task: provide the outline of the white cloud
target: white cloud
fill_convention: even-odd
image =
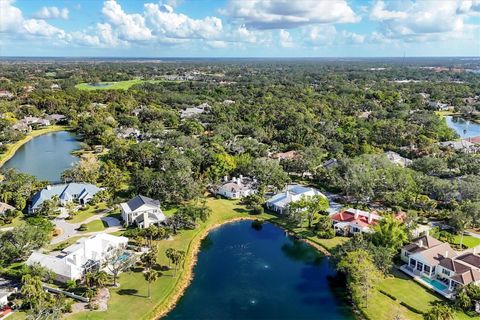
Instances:
[[[321,46],[343,45],[360,44],[364,42],[366,37],[363,35],[348,31],[344,30],[338,31],[334,25],[319,25],[315,26],[304,27],[301,31],[305,43],[314,47]]]
[[[145,7],[145,18],[154,33],[161,36],[169,38],[194,39],[205,39],[218,40],[223,34],[223,27],[222,20],[216,17],[206,17],[203,19],[193,19],[181,13],[175,13],[172,7],[168,5],[160,5],[152,3],[148,3],[144,5]]]
[[[228,43],[224,41],[206,41],[207,45],[212,48],[217,49],[227,48],[228,47]]]
[[[396,19],[403,19],[407,16],[406,12],[398,11],[393,11],[385,10],[385,3],[382,1],[377,1],[374,5],[370,14],[370,18],[371,20],[382,21]]]
[[[114,26],[119,38],[124,40],[137,41],[148,40],[152,39],[152,34],[150,29],[145,26],[145,20],[143,16],[139,14],[129,14],[125,13],[119,4],[114,0],[106,0],[104,4],[102,11],[107,21],[113,26]]]
[[[13,6],[14,2],[13,0],[0,0],[0,31],[12,36],[20,37],[23,36],[36,36],[53,38],[62,40],[66,38],[66,33],[61,29],[48,24],[45,20],[35,19],[24,19],[22,12],[17,7]]]
[[[290,48],[294,46],[294,44],[289,32],[283,29],[282,28],[279,32],[280,45],[285,48]]]
[[[34,18],[43,19],[59,19],[68,20],[69,16],[69,11],[66,7],[61,9],[57,7],[53,6],[51,7],[43,7],[37,12],[32,15]]]
[[[251,0],[247,1],[241,0],[230,0],[226,7],[220,10],[222,14],[227,15],[247,26],[258,29],[286,29],[306,25],[324,23],[354,23],[360,20],[345,0],[304,0],[300,1],[282,0]]]
[[[469,16],[475,15],[477,11],[480,12],[480,2],[455,0],[447,1],[441,1],[425,0],[427,1],[403,2],[389,2],[377,1],[372,7],[370,14],[370,19],[376,21],[380,21],[380,30],[371,38],[377,40],[384,38],[397,39],[409,42],[422,41],[434,41],[450,39],[469,38],[474,38],[477,26],[468,23]]]

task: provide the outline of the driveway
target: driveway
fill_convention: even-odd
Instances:
[[[53,220],[56,228],[62,230],[61,234],[53,238],[50,243],[55,244],[62,242],[72,237],[83,236],[88,236],[100,233],[110,233],[118,231],[122,229],[121,222],[117,219],[113,217],[107,217],[106,215],[110,213],[113,209],[106,209],[100,213],[93,216],[81,222],[77,223],[69,223],[65,218],[69,215],[64,212],[61,213],[58,217]],[[80,232],[76,230],[82,225],[96,220],[101,220],[105,222],[108,226],[105,230],[96,232]]]

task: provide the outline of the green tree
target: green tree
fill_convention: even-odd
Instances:
[[[360,307],[368,307],[368,302],[372,292],[376,284],[381,278],[381,274],[378,269],[377,269],[371,256],[366,250],[358,249],[358,250],[350,252],[338,263],[337,268],[341,271],[347,274],[347,281],[350,292],[351,292],[353,301]]]
[[[384,219],[379,222],[374,228],[374,232],[372,235],[372,242],[377,246],[390,248],[393,251],[397,251],[407,242],[408,238],[408,234],[406,229],[403,223],[395,218],[391,215],[387,215]]]
[[[156,281],[161,275],[161,273],[157,271],[153,270],[149,270],[144,273],[145,280],[147,281],[148,285],[148,297],[150,300],[151,296],[151,283]]]
[[[454,320],[455,318],[455,313],[452,307],[449,306],[445,304],[437,304],[429,311],[424,316],[425,320]]]
[[[329,204],[328,200],[325,196],[321,195],[316,195],[311,197],[302,196],[300,200],[290,203],[289,208],[289,213],[296,219],[302,223],[305,219],[308,224],[308,228],[311,228],[314,220],[317,215],[321,212],[325,211],[329,208]]]

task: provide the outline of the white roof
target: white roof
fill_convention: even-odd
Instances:
[[[275,207],[285,208],[292,202],[299,201],[303,195],[309,197],[319,195],[326,197],[320,191],[314,188],[302,186],[303,185],[291,185],[287,186],[287,190],[274,196],[267,200],[267,204],[277,206]]]

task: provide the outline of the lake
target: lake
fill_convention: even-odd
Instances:
[[[264,223],[260,230],[253,228],[251,221],[241,221],[225,225],[212,231],[203,242],[194,271],[194,279],[177,305],[164,319],[177,319],[330,319],[354,319],[351,309],[344,299],[345,292],[343,284],[336,283],[333,277],[335,273],[327,258],[319,253],[312,247],[285,234],[283,230],[270,223]]]
[[[446,121],[448,126],[453,129],[458,133],[461,138],[466,138],[480,136],[480,124],[477,123],[469,120],[464,119],[460,117],[450,116],[446,116]]]
[[[39,180],[47,180],[51,182],[60,182],[60,177],[62,172],[73,164],[79,160],[76,156],[71,155],[72,151],[80,149],[80,144],[73,133],[66,131],[59,131],[45,134],[32,139],[19,148],[13,157],[5,163],[2,169],[14,168],[22,172],[36,176]]]

